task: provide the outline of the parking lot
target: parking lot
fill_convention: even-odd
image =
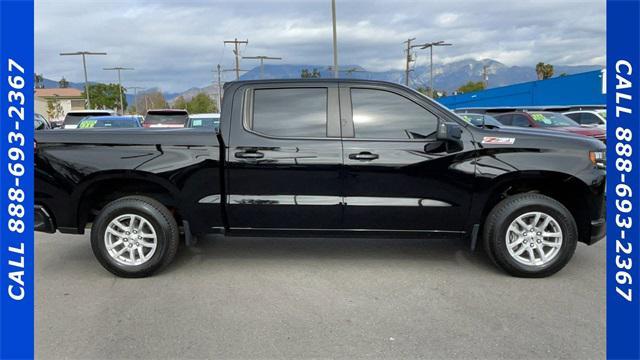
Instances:
[[[482,253],[469,253],[465,242],[394,239],[283,239],[211,237],[201,241],[197,248],[182,248],[175,262],[158,275],[143,279],[119,279],[102,268],[92,254],[87,236],[36,233],[36,357],[45,359],[66,358],[479,358],[531,359],[536,358],[605,358],[605,241],[590,247],[580,244],[573,259],[564,270],[547,279],[520,279],[509,277],[494,267]]]

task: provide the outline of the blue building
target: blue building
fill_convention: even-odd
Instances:
[[[551,106],[592,105],[604,106],[607,102],[602,79],[604,74],[600,71],[590,71],[582,73],[523,83],[457,95],[440,98],[438,101],[451,109],[463,108],[496,107],[518,107]]]

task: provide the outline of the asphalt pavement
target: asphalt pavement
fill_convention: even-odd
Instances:
[[[543,359],[592,359],[605,357],[605,241],[590,247],[580,244],[573,259],[564,270],[547,279],[517,279],[501,273],[482,252],[470,253],[465,242],[446,240],[362,239],[223,238],[218,236],[202,239],[196,248],[181,247],[175,262],[161,273],[145,279],[121,279],[104,270],[93,256],[87,236],[36,234],[36,357],[42,359],[127,359],[201,358],[224,359],[328,358]]]

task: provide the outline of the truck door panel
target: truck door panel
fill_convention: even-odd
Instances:
[[[241,101],[243,106],[234,106],[234,110],[242,108],[242,116],[233,116],[228,152],[227,193],[229,224],[230,228],[275,229],[339,229],[342,225],[341,185],[342,148],[339,133],[338,88],[335,84],[307,85],[301,86],[295,85],[283,88],[256,85],[240,90],[244,96],[234,97],[234,102]]]

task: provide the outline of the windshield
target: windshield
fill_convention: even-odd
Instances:
[[[189,127],[194,128],[212,128],[217,129],[219,126],[219,118],[191,118],[189,123]]]
[[[503,125],[497,120],[493,117],[489,115],[477,114],[460,114],[459,116],[464,120],[469,123],[475,126],[479,127],[484,125],[494,127],[502,127]]]
[[[566,116],[561,114],[549,112],[533,112],[529,114],[539,127],[579,127],[580,125]]]
[[[138,122],[134,119],[122,119],[118,120],[108,119],[102,119],[88,118],[83,120],[78,124],[78,128],[130,128],[139,127]]]
[[[144,121],[145,126],[157,124],[168,125],[180,125],[184,126],[188,120],[188,115],[180,113],[161,113],[155,114],[147,114]]]
[[[63,125],[75,125],[79,123],[83,118],[90,116],[108,116],[111,114],[107,112],[101,113],[71,113],[71,112],[66,115],[64,120]]]

